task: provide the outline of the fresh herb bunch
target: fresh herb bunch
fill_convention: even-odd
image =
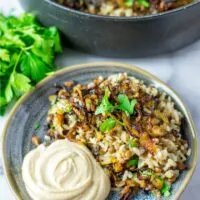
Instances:
[[[43,27],[38,23],[33,15],[28,13],[22,15],[18,17],[12,16],[5,16],[0,13],[0,114],[3,115],[8,104],[13,100],[18,98],[24,93],[28,91],[38,82],[45,77],[48,73],[52,71],[54,67],[54,59],[55,53],[62,51],[59,34],[55,27],[48,27],[50,28]]]

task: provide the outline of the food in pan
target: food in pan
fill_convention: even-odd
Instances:
[[[192,0],[56,0],[58,3],[67,7],[93,14],[101,15],[116,16],[138,16],[154,14],[160,13],[166,11],[180,7],[188,4],[192,2]]]

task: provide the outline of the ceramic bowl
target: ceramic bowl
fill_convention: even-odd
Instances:
[[[86,64],[67,67],[46,78],[42,81],[30,92],[22,97],[15,106],[11,112],[3,133],[2,144],[2,151],[3,165],[7,181],[14,194],[17,199],[29,200],[30,198],[27,193],[22,179],[21,168],[24,156],[34,147],[31,142],[32,135],[36,134],[41,140],[46,133],[47,129],[45,120],[49,106],[48,96],[56,91],[55,84],[62,84],[64,81],[73,80],[83,83],[87,83],[99,75],[106,77],[112,74],[116,74],[122,72],[127,72],[127,74],[143,80],[145,84],[152,85],[156,87],[159,90],[166,92],[174,101],[177,109],[181,111],[183,115],[182,131],[183,137],[189,141],[189,145],[192,150],[192,152],[187,162],[189,169],[183,172],[178,179],[172,186],[172,194],[169,199],[177,200],[188,184],[195,169],[197,158],[197,140],[196,131],[189,111],[177,93],[170,88],[163,82],[154,76],[143,70],[142,69],[124,64],[114,63],[92,63],[90,64]],[[141,192],[140,191],[133,199],[141,200],[146,199],[152,200],[156,198],[149,193]],[[108,198],[110,200],[114,200],[118,199],[118,194],[115,192],[111,192]],[[39,121],[41,125],[39,129],[34,130],[34,125],[36,121]]]

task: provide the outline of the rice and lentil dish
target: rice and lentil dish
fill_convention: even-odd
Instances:
[[[116,16],[139,16],[159,13],[173,9],[186,5],[192,2],[194,0],[56,0],[58,3],[70,8],[93,14],[101,15]]]
[[[62,139],[66,138],[74,142],[84,145],[91,151],[97,162],[101,165],[105,172],[110,178],[112,187],[119,188],[122,199],[127,199],[133,195],[140,189],[152,192],[158,197],[162,195],[169,196],[171,184],[175,182],[181,172],[186,169],[185,161],[191,152],[188,146],[188,142],[182,138],[180,127],[181,125],[182,114],[174,107],[174,103],[169,96],[153,87],[145,85],[142,81],[132,77],[128,77],[127,74],[110,75],[108,78],[98,77],[92,83],[86,84],[77,84],[72,81],[66,82],[59,88],[56,94],[49,97],[51,106],[48,112],[47,120],[49,129],[47,134],[53,139]]]

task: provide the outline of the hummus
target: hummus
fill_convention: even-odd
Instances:
[[[27,190],[32,199],[37,200],[104,200],[110,192],[110,181],[108,176],[104,172],[87,148],[82,145],[77,144],[66,140],[58,140],[53,143],[50,146],[46,147],[42,144],[35,149],[30,152],[25,156],[22,167],[22,176]]]

